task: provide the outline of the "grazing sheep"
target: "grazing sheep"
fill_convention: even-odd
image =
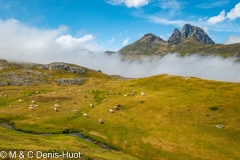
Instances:
[[[78,90],[78,92],[81,92],[83,90]]]
[[[35,105],[32,107],[39,107],[39,105]]]
[[[61,107],[57,104],[53,105],[57,108],[59,108]]]
[[[120,104],[115,104],[114,108],[115,110],[119,110],[120,108]]]
[[[29,107],[30,110],[33,110],[35,108],[33,107]]]
[[[34,105],[29,105],[29,107],[34,107]]]
[[[35,104],[35,101],[34,100],[30,101],[34,104]]]
[[[8,94],[5,94],[5,97],[8,97]]]
[[[225,126],[224,125],[220,124],[219,124],[215,126],[218,128],[221,129]]]
[[[90,104],[90,107],[93,108],[94,107],[93,104]]]
[[[113,109],[109,109],[110,114],[111,113],[114,113],[114,110]]]
[[[125,139],[124,143],[125,147],[128,147],[128,143]]]
[[[141,96],[145,96],[145,93],[143,92],[141,92]]]
[[[37,91],[36,94],[39,94],[40,92],[41,91]]]
[[[74,113],[78,113],[79,111],[78,110],[74,110]]]
[[[72,101],[73,104],[76,104],[76,101]]]
[[[107,102],[108,99],[106,98],[104,99],[102,100],[106,102]]]
[[[124,93],[124,97],[126,97],[130,95],[129,93],[125,94]]]
[[[54,109],[57,113],[58,111],[57,107],[56,106]]]
[[[85,117],[87,117],[89,116],[85,113],[83,113],[84,118]]]
[[[20,98],[19,101],[21,104],[23,102]]]
[[[103,124],[103,121],[101,117],[99,120],[99,124]]]

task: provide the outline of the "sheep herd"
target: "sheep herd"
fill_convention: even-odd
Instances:
[[[113,114],[114,113],[119,110],[120,110],[121,105],[120,104],[116,104],[111,108],[109,108],[109,113]],[[35,100],[31,100],[29,107],[29,110],[33,110],[37,107],[39,107],[39,105],[37,105]],[[55,100],[54,108],[53,106],[55,112],[59,112],[60,108],[60,105],[56,103],[59,103],[59,100]],[[136,94],[137,93],[136,91],[132,91],[132,93],[130,93],[124,94],[124,98],[125,97]],[[104,123],[103,118],[101,118],[98,120],[99,124],[103,124]],[[78,114],[79,112],[79,110],[74,108],[73,113]],[[87,113],[83,113],[83,117],[89,118],[88,114]],[[104,93],[107,95],[114,95],[113,91],[108,93]],[[82,92],[86,93],[86,91],[84,90],[77,90],[77,92]],[[94,105],[91,103],[89,104],[90,108],[94,108]],[[19,103],[23,103],[24,101],[21,99],[18,100]],[[108,98],[104,98],[103,101],[106,102],[108,101]],[[141,96],[145,96],[145,93],[143,92],[141,92]],[[77,102],[76,101],[72,101],[72,104],[77,104]],[[94,91],[96,92],[97,91],[96,89],[92,91],[91,90],[89,91],[90,93]],[[85,94],[82,95],[84,96],[82,97],[87,98],[87,95]],[[70,92],[73,92],[73,89],[69,89]],[[5,96],[9,96],[5,93],[3,95]],[[42,93],[38,91],[37,91],[36,93]],[[57,91],[53,92],[53,93],[57,93],[55,92]],[[95,96],[92,97],[95,98]],[[28,95],[27,97],[29,97]]]

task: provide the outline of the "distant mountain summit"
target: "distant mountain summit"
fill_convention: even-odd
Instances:
[[[146,34],[141,38],[133,43],[124,47],[118,51],[123,57],[125,59],[136,60],[141,59],[142,56],[150,56],[154,55],[163,56],[169,53],[178,53],[183,56],[188,55],[196,54],[204,56],[205,55],[211,55],[225,57],[223,58],[233,57],[237,58],[237,61],[240,61],[240,43],[232,44],[228,45],[220,44],[216,44],[205,32],[202,28],[188,24],[185,24],[183,27],[181,33],[176,27],[172,34],[166,42],[161,38],[151,33]]]
[[[143,37],[132,44],[128,45],[124,47],[120,50],[118,51],[123,55],[143,55],[141,54],[148,55],[157,54],[167,50],[168,43],[159,37],[151,33],[147,33],[149,34],[145,34]]]
[[[181,32],[176,28],[174,30],[168,41],[169,45],[177,44],[181,42],[180,41],[188,38],[192,38],[197,41],[201,42],[205,44],[215,44],[215,43],[204,31],[204,30],[199,27],[188,24],[185,24]]]
[[[176,28],[175,28],[172,34],[169,38],[168,43],[172,45],[172,44],[176,44],[180,42],[181,38],[181,32]]]

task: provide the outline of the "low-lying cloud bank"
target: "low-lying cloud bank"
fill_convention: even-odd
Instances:
[[[0,59],[40,63],[63,62],[76,64],[97,70],[101,70],[105,73],[110,74],[117,74],[122,76],[135,78],[136,77],[144,77],[164,73],[185,76],[193,76],[208,79],[212,79],[224,81],[229,81],[240,82],[240,63],[236,63],[234,59],[223,59],[220,57],[203,57],[195,55],[183,57],[181,57],[176,53],[172,54],[168,54],[162,58],[158,57],[152,57],[133,62],[126,60],[124,62],[119,54],[114,54],[110,56],[104,53],[103,52],[103,48],[97,44],[93,36],[89,34],[79,38],[75,38],[68,34],[64,34],[67,32],[67,27],[62,26],[54,30],[44,30],[24,25],[14,20],[0,21]]]

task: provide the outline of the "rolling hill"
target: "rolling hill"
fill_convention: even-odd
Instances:
[[[0,83],[5,82],[9,74],[24,77],[23,82],[29,83],[12,83],[8,78],[8,85],[1,85],[0,90],[0,150],[42,150],[48,152],[67,150],[73,152],[80,151],[85,159],[92,159],[96,160],[103,159],[122,159],[126,160],[137,159],[149,160],[170,159],[217,159],[221,160],[230,159],[236,159],[240,158],[239,137],[240,132],[239,117],[240,111],[239,102],[240,84],[207,80],[191,77],[185,77],[163,74],[149,77],[134,79],[128,79],[117,76],[109,76],[103,73],[73,64],[61,63],[53,63],[45,65],[28,63],[11,63],[1,60],[3,67],[0,71],[1,76]],[[81,133],[99,143],[106,144],[115,150],[103,149],[94,144],[77,137],[67,135],[72,132]],[[60,83],[54,79],[61,79],[68,80],[83,79],[82,83],[78,84],[72,83]],[[111,113],[108,109],[114,109],[115,104],[120,104],[120,109]],[[55,104],[59,106],[56,113]],[[89,117],[82,116],[85,112]],[[33,108],[29,105],[38,105]],[[98,122],[102,119],[102,125]],[[145,95],[141,96],[143,91]]]

